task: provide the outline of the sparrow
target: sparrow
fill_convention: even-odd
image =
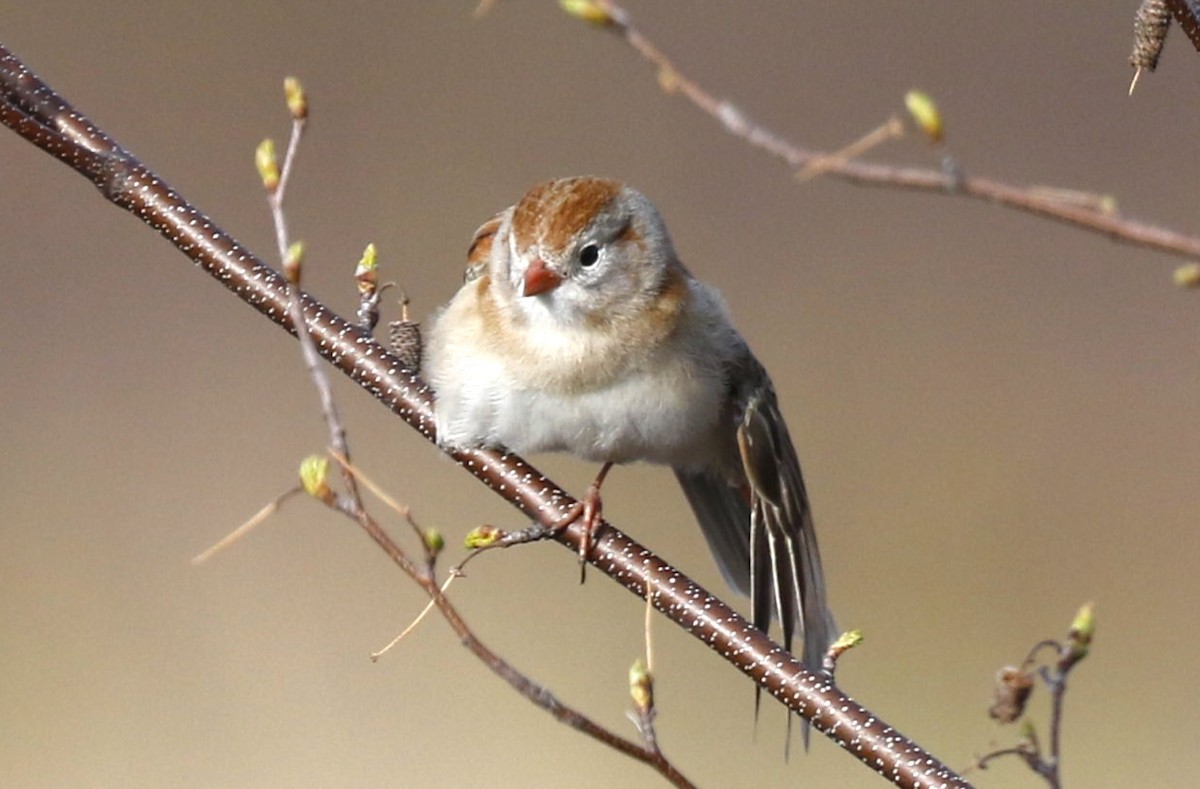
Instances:
[[[774,616],[780,623],[786,649],[799,634],[804,664],[817,671],[835,634],[805,483],[770,377],[733,326],[719,292],[695,278],[678,258],[660,213],[645,195],[617,180],[577,176],[541,183],[478,229],[469,248],[465,284],[433,319],[424,346],[421,368],[434,391],[438,441],[448,447],[505,447],[519,453],[564,452],[604,465],[589,497],[612,465],[643,461],[671,466],[726,581],[740,593],[750,595],[753,623],[765,632]]]

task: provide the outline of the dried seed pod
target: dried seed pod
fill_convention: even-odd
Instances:
[[[1166,0],[1143,0],[1136,13],[1134,24],[1134,42],[1129,63],[1136,69],[1134,79],[1130,86],[1131,94],[1142,71],[1147,70],[1153,72],[1156,68],[1171,20],[1171,12],[1167,6]]]
[[[390,340],[389,344],[392,352],[401,359],[407,369],[418,370],[422,351],[422,341],[419,324],[409,320],[401,320],[389,323]]]
[[[1020,669],[1012,666],[1003,667],[997,674],[993,703],[989,710],[989,716],[1001,723],[1011,723],[1021,716],[1034,685],[1033,677]]]

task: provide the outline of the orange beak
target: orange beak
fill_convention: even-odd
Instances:
[[[533,260],[527,269],[523,280],[522,295],[527,297],[537,295],[552,290],[562,282],[563,277],[549,268],[539,256]]]

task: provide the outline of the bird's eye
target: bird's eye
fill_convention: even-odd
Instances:
[[[579,253],[579,262],[581,266],[588,268],[594,265],[598,262],[600,251],[598,246],[594,244],[588,244],[581,249]]]

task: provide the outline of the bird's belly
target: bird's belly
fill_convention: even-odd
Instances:
[[[447,436],[453,443],[502,444],[522,454],[541,452],[567,452],[590,461],[619,463],[637,461],[686,466],[707,466],[717,449],[723,387],[719,382],[697,375],[695,370],[669,367],[624,377],[621,381],[596,389],[563,393],[531,388],[510,388],[512,382],[495,382],[495,387],[481,387],[464,402],[439,404],[439,424],[466,427],[456,436]],[[475,414],[464,421],[443,409]]]
[[[562,397],[546,392],[527,391],[514,398],[514,409],[499,416],[501,441],[521,452],[562,451],[596,462],[628,462],[640,460],[658,463],[675,464],[689,462],[691,456],[702,453],[717,420],[718,403],[699,387],[672,387],[673,391],[650,380],[634,380],[606,389]]]

